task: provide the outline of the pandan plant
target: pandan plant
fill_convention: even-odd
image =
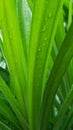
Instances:
[[[73,1],[71,0],[0,0],[0,61],[6,65],[4,66],[0,64],[0,130],[73,130],[73,58],[72,60],[73,54],[73,21],[72,23],[73,11],[72,7]]]

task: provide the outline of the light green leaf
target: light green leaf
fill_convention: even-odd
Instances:
[[[38,129],[40,121],[40,113],[42,92],[42,87],[44,83],[42,82],[45,82],[44,79],[47,73],[48,64],[48,60],[50,56],[50,52],[52,48],[52,46],[54,39],[58,22],[59,21],[59,17],[61,12],[61,8],[63,3],[63,0],[55,0],[53,4],[53,1],[51,0],[46,0],[38,1],[40,0],[35,0],[33,3],[32,21],[31,29],[30,42],[30,51],[29,67],[29,72],[28,70],[29,76],[29,84],[28,93],[29,103],[30,127],[31,130]]]
[[[26,102],[25,104],[27,97],[27,89],[26,85],[27,77],[27,70],[25,56],[23,48],[22,40],[21,38],[19,26],[17,15],[16,13],[15,2],[11,0],[5,1],[7,0],[1,0],[0,2],[0,6],[1,22],[2,20],[1,25],[3,40],[2,48],[6,59],[10,75],[11,84],[14,89],[16,97],[17,97],[19,103],[23,113],[24,117],[28,118],[27,117]]]
[[[28,3],[30,4],[31,4],[30,1],[30,0],[27,1],[29,2],[26,1],[28,0],[21,0],[22,1],[18,0],[17,1],[17,12],[19,21],[21,34],[23,45],[24,50],[25,54],[25,57],[27,61],[29,57],[29,43],[30,29],[31,25],[32,13],[29,7]]]

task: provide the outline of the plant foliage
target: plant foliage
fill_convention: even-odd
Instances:
[[[67,130],[73,130],[73,107],[72,102],[73,104],[73,58],[72,60],[73,54],[73,19],[72,21],[73,15],[73,4],[72,0],[15,0],[0,0],[0,129],[3,130]]]

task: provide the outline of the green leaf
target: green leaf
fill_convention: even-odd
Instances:
[[[68,28],[67,26],[68,30],[72,22],[72,0],[70,0],[69,4],[69,8],[68,21]]]
[[[28,3],[31,10],[33,9],[33,2],[31,0],[27,0]]]
[[[54,126],[53,130],[59,130],[62,124],[61,124],[66,113],[69,108],[69,107],[73,100],[73,89],[72,87],[66,98],[63,104],[62,105],[57,117],[55,122],[55,126]]]
[[[0,100],[0,114],[4,116],[2,117],[6,117],[4,118],[7,119],[11,122],[12,122],[13,125],[19,130],[21,129],[19,123],[19,122],[13,113],[13,110],[12,112],[8,104],[1,99]]]
[[[27,0],[20,0],[22,1],[18,0],[17,1],[17,12],[19,21],[21,34],[23,45],[24,50],[25,54],[25,57],[27,61],[29,57],[29,41],[30,31],[31,23],[32,13],[29,7],[32,2],[29,1],[31,0],[28,0],[28,3]],[[29,6],[28,4],[29,2]]]
[[[52,107],[54,98],[56,93],[58,89],[58,87],[63,75],[64,75],[64,73],[73,55],[73,50],[72,52],[73,48],[73,36],[72,38],[73,32],[73,22],[72,24],[69,31],[68,30],[68,34],[67,34],[62,46],[56,59],[51,73],[47,83],[47,86],[45,90],[43,99],[42,108],[41,124],[41,128],[42,130],[46,129],[47,124],[48,120],[48,118],[51,108]]]
[[[68,128],[69,130],[70,128],[73,123],[73,107],[71,107],[71,109],[66,117],[66,119],[62,128],[62,130],[64,130]]]
[[[4,70],[1,66],[0,69],[0,75],[8,85],[10,80],[9,76],[9,72],[5,69]]]
[[[12,129],[8,127],[10,126],[8,126],[2,122],[0,120],[0,128],[2,128],[4,130],[4,129],[7,130],[12,130]]]
[[[1,77],[0,78],[0,90],[4,95],[8,102],[11,107],[16,115],[16,116],[18,119],[23,129],[28,130],[28,125],[24,118],[24,116],[22,114],[21,109],[18,103],[17,102],[17,101],[14,96],[10,90]]]
[[[28,91],[29,105],[30,125],[30,129],[35,130],[33,129],[38,129],[40,121],[40,110],[41,106],[42,88],[43,82],[45,82],[44,79],[47,73],[48,63],[48,59],[50,55],[50,52],[52,48],[52,46],[54,39],[58,22],[59,21],[59,17],[61,12],[61,8],[63,3],[63,0],[55,0],[53,4],[53,1],[51,0],[46,0],[38,1],[40,0],[35,0],[33,3],[32,21],[31,29],[30,42],[30,49],[29,66],[29,72],[28,70],[29,76],[29,86]]]
[[[25,116],[27,120],[27,113],[26,106],[27,108],[26,103],[27,97],[27,89],[26,85],[27,77],[27,70],[25,56],[23,48],[23,46],[20,32],[18,20],[16,12],[15,2],[11,0],[5,1],[7,0],[1,0],[0,3],[0,9],[1,21],[1,25],[3,40],[2,48],[6,59],[10,75],[11,86],[13,87],[14,91],[21,108],[22,113],[23,111],[24,118]]]

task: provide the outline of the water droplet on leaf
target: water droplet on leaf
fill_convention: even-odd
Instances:
[[[43,43],[43,47],[47,46],[45,45],[47,44]]]
[[[42,31],[43,33],[46,29],[45,25],[42,29]]]
[[[44,38],[45,42],[48,38],[46,37]]]
[[[41,50],[39,47],[38,51],[40,52]]]
[[[52,16],[51,12],[50,14],[49,12],[49,18],[53,17]]]
[[[12,35],[10,35],[10,39],[12,39]]]

